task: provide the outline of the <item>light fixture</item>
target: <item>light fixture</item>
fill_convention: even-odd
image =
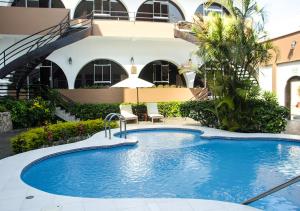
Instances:
[[[297,42],[297,40],[296,42],[295,40],[291,42],[291,49],[294,50],[296,46]]]
[[[136,63],[134,61],[134,57],[131,57],[130,61],[131,63],[131,74],[137,74],[137,68],[134,63]]]
[[[69,57],[68,62],[71,66],[72,63],[72,59],[73,58]]]
[[[133,66],[134,63],[134,57],[131,57],[130,61]]]

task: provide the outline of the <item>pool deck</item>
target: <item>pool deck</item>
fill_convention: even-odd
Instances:
[[[145,211],[166,211],[170,210],[175,211],[215,211],[219,210],[230,211],[254,211],[259,209],[232,203],[208,200],[194,199],[94,199],[88,198],[70,197],[52,194],[38,190],[24,183],[20,178],[22,170],[29,164],[43,157],[70,150],[74,150],[84,148],[111,147],[116,147],[122,145],[135,145],[136,141],[128,139],[127,140],[114,137],[110,140],[104,137],[104,132],[100,132],[91,137],[86,140],[80,142],[35,150],[23,153],[0,160],[0,210],[7,211],[122,211],[128,211],[132,210]],[[280,134],[251,134],[235,133],[197,126],[186,126],[158,124],[152,125],[130,125],[127,129],[152,128],[182,128],[197,129],[204,132],[203,136],[208,138],[221,136],[231,138],[231,137],[248,138],[267,138],[290,139],[300,141],[300,136]],[[35,196],[31,199],[26,199],[27,196]],[[112,133],[118,132],[119,129],[114,129]]]

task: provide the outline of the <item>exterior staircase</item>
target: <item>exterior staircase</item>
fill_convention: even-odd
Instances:
[[[76,122],[80,121],[80,119],[68,112],[64,109],[60,107],[56,107],[55,111],[55,115],[61,119],[65,121],[72,122]]]
[[[93,20],[93,13],[79,19],[70,20],[70,14],[67,15],[61,22],[54,26],[45,29],[29,36],[17,42],[10,46],[1,53],[0,54],[0,79],[6,83],[1,85],[1,95],[3,96],[5,92],[11,97],[14,93],[16,98],[22,96],[28,96],[28,87],[31,85],[27,83],[28,77],[35,69],[41,63],[54,51],[68,45],[78,41],[92,34]]]

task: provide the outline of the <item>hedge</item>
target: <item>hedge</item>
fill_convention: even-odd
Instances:
[[[49,101],[46,101],[39,97],[38,98],[27,100],[16,100],[7,98],[0,101],[0,106],[11,113],[12,121],[14,129],[42,126],[55,120],[55,108],[54,104]]]
[[[254,99],[246,101],[244,111],[235,111],[238,117],[237,122],[239,126],[238,132],[248,132],[275,133],[279,133],[285,130],[287,123],[287,119],[289,115],[288,109],[280,105],[276,102],[271,100],[259,99]],[[219,125],[217,117],[212,111],[214,108],[214,101],[212,100],[210,101],[190,101],[185,103],[181,105],[180,109],[183,117],[189,117],[200,122],[204,126],[223,129]]]
[[[82,120],[85,120],[101,118],[103,119],[110,113],[120,113],[119,106],[120,104],[114,103],[116,104],[76,104],[70,108],[69,107],[69,112],[70,112]],[[158,103],[158,108],[160,113],[166,117],[180,117],[181,115],[180,110],[181,102],[160,102],[162,103]],[[132,105],[133,113],[139,116],[144,113],[147,113],[146,105],[143,103],[139,103],[141,104],[130,104]]]
[[[104,121],[101,119],[95,119],[97,120],[92,120],[77,122],[65,122],[56,124],[48,125],[44,127],[37,128],[31,129],[16,136],[11,139],[12,146],[15,153],[19,153],[31,150],[40,148],[45,146],[49,146],[66,143],[69,139],[77,137],[82,141],[82,138],[96,133],[104,129]],[[112,122],[111,125],[112,128],[116,128],[118,126],[116,122]]]

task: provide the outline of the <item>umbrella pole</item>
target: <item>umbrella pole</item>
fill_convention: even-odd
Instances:
[[[137,104],[139,104],[139,100],[138,87],[137,90]]]

